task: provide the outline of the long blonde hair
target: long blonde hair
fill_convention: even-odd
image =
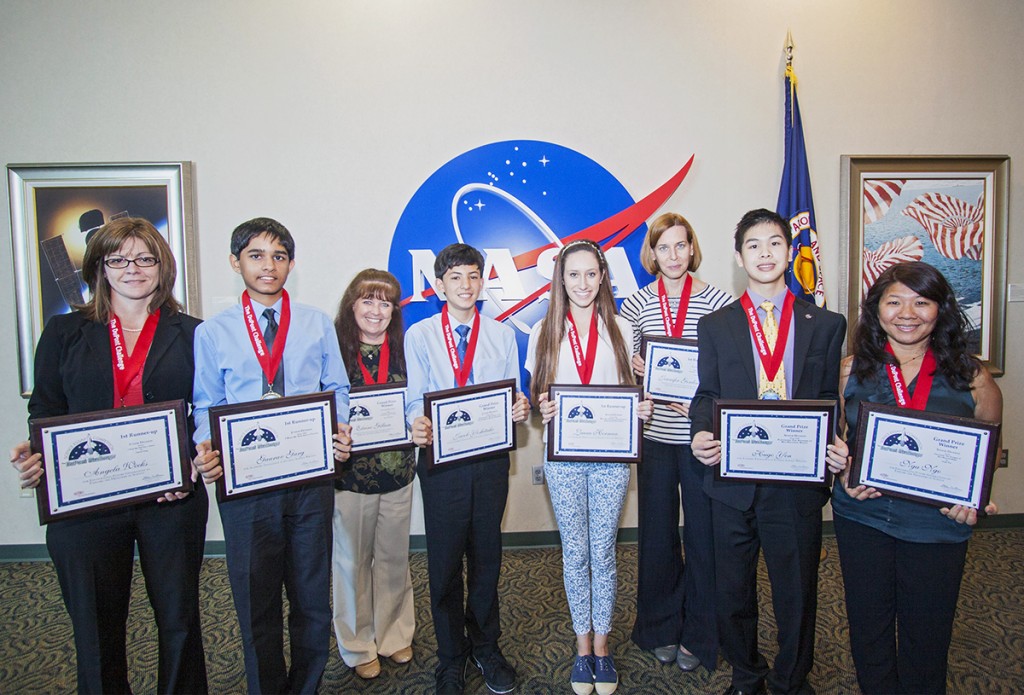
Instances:
[[[617,313],[608,272],[608,263],[600,247],[594,242],[587,240],[577,240],[568,244],[561,249],[554,263],[548,308],[538,335],[535,370],[532,377],[531,390],[534,402],[538,402],[539,396],[547,393],[549,387],[554,381],[558,366],[559,350],[566,333],[565,324],[569,303],[563,276],[563,269],[566,257],[577,252],[588,251],[596,257],[602,277],[595,301],[594,309],[604,324],[614,349],[620,384],[632,384],[634,380],[626,344],[616,321]],[[598,336],[591,336],[592,341]]]

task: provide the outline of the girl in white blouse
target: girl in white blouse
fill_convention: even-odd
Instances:
[[[545,461],[545,475],[563,546],[564,583],[577,642],[577,656],[570,681],[576,695],[588,695],[596,688],[598,695],[609,695],[616,690],[618,680],[608,643],[616,592],[615,544],[618,522],[630,479],[630,467],[622,463]],[[547,395],[550,384],[634,384],[626,336],[631,336],[631,324],[617,316],[605,256],[597,244],[581,239],[563,247],[555,261],[547,315],[531,332],[525,366],[531,374],[531,392],[546,424],[555,415],[556,405]],[[640,418],[648,419],[654,403],[644,399],[639,406]]]

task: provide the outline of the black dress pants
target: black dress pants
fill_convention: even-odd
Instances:
[[[802,509],[793,503],[792,491],[784,486],[758,485],[751,508],[742,512],[717,500],[712,500],[716,568],[718,625],[723,654],[733,668],[732,683],[742,691],[755,692],[765,680],[774,694],[815,692],[805,680],[813,664],[817,597],[817,582],[821,543],[821,508]],[[778,653],[771,670],[758,648],[758,611],[756,577],[759,552],[763,552],[770,580],[774,612],[778,629]]]
[[[901,540],[866,525],[835,515],[834,522],[844,582],[852,653],[859,685],[865,695],[886,694],[934,694],[946,692],[947,659],[968,543],[917,543]]]
[[[508,493],[509,458],[506,454],[465,463],[455,463],[427,472],[426,455],[421,452],[418,468],[423,499],[431,609],[438,648],[439,669],[472,654],[482,656],[497,650],[500,628],[497,584],[500,572],[502,551],[501,524]]]
[[[135,549],[137,545],[146,588],[157,626],[159,651],[157,692],[162,693],[207,693],[207,677],[201,632],[198,583],[204,548],[209,499],[202,484],[187,498],[173,502],[152,502],[51,522],[47,527],[46,541],[61,587],[62,596],[72,622],[77,658],[77,690],[84,695],[96,693],[130,693],[126,651],[126,624],[128,616]]]
[[[332,620],[330,604],[330,566],[334,493],[332,482],[317,481],[298,487],[272,491],[224,502],[219,505],[224,531],[228,573],[242,638],[248,692],[256,694],[315,693],[328,659]],[[290,645],[290,666],[286,668],[284,654],[282,585],[289,600],[288,624]]]
[[[715,581],[711,501],[703,491],[704,466],[693,458],[689,444],[668,444],[645,438],[643,445],[643,459],[637,467],[638,495],[638,567],[637,612],[631,639],[644,650],[678,643],[698,657],[707,669],[714,669],[717,661],[718,641],[714,599]],[[679,532],[680,502],[683,510],[683,537],[681,546]]]

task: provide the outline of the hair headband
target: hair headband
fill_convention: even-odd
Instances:
[[[587,247],[597,255],[601,263],[606,265],[606,263],[603,252],[599,245],[597,243],[587,239],[577,239],[562,247],[559,254],[560,257],[564,258],[573,247],[583,245]]]

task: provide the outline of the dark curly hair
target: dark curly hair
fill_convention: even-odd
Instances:
[[[980,361],[969,352],[966,333],[971,324],[957,302],[952,286],[937,269],[925,262],[911,262],[894,265],[883,272],[869,290],[861,308],[861,312],[855,328],[851,349],[853,355],[852,374],[862,382],[877,378],[879,364],[897,364],[897,360],[885,351],[888,338],[879,321],[879,304],[890,285],[901,283],[919,295],[938,304],[937,320],[929,342],[937,363],[937,372],[943,375],[956,390],[967,390],[981,367]]]

